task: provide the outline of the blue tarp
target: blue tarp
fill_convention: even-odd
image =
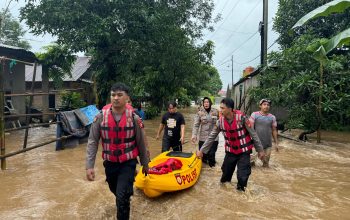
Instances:
[[[100,112],[96,107],[95,105],[89,105],[89,106],[82,108],[74,110],[74,112],[79,119],[82,123],[84,126],[88,126],[88,125],[92,124],[93,121],[96,115],[100,113]]]

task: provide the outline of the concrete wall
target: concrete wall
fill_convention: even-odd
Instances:
[[[245,95],[247,94],[249,88],[251,88],[255,87],[259,85],[258,79],[258,75],[255,75],[238,84],[234,87],[234,93],[232,98],[234,99],[235,104],[235,108],[239,108],[238,107],[242,101],[243,103],[240,109],[240,110],[245,112],[248,115],[255,111],[259,111],[259,106],[258,104],[259,100],[251,100],[249,99],[251,98],[247,96],[243,101]],[[274,106],[273,102],[271,108],[270,112],[276,116],[277,121],[282,121],[288,117],[288,110],[284,108],[278,106]],[[242,91],[240,91],[240,84],[242,87]]]
[[[93,89],[93,85],[85,82],[80,81],[78,82],[64,82],[63,87],[60,89],[63,91],[69,89],[76,89],[81,88],[84,90],[74,91],[80,93],[82,100],[86,101],[88,105],[89,104],[94,104],[95,94],[94,96]],[[43,100],[42,96],[34,96],[33,103],[33,107],[37,108],[38,109],[42,109],[43,104]],[[56,93],[58,94],[55,94],[55,107],[53,108],[58,108],[62,106],[60,93]],[[41,86],[41,82],[36,82],[35,85],[35,92],[41,92],[42,90]],[[27,81],[26,86],[27,91],[30,91],[31,85],[32,84],[28,82]],[[54,90],[54,86],[52,82],[49,83],[50,91]]]
[[[6,61],[5,67],[4,78],[4,87],[5,93],[12,94],[23,94],[25,91],[25,65],[21,63],[16,63],[14,67],[13,67],[10,71],[9,66],[10,61]],[[19,97],[5,97],[6,100],[9,99],[11,100],[14,108],[17,112],[19,114],[25,114],[26,98],[25,96],[21,96]],[[25,121],[24,117],[23,119],[22,117],[21,121]]]
[[[255,87],[259,85],[258,84],[257,76],[253,76],[248,78],[244,81],[234,87],[233,99],[235,103],[235,108],[238,109],[239,105],[242,103],[240,110],[243,111],[249,107],[250,98],[248,97],[245,98],[249,88]],[[252,103],[252,109],[249,108],[247,112],[246,113],[248,114],[255,110],[254,105],[254,103]]]

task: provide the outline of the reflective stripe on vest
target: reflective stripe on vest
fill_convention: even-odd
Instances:
[[[253,142],[246,128],[242,125],[241,120],[243,113],[237,110],[235,110],[234,118],[232,123],[230,124],[222,115],[219,119],[219,127],[222,131],[225,139],[225,151],[228,152],[235,154],[239,154],[250,150],[253,148]]]
[[[135,130],[135,126],[134,122],[133,113],[130,109],[126,109],[122,115],[119,122],[116,122],[113,116],[110,104],[105,106],[102,110],[103,119],[102,119],[100,132],[102,141],[102,145],[103,149],[102,154],[102,158],[109,161],[114,162],[118,162],[122,163],[128,160],[135,159],[139,154],[135,139],[136,137]]]

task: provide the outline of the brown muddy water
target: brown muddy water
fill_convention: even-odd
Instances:
[[[136,189],[131,204],[131,219],[265,219],[350,219],[350,133],[342,133],[324,132],[325,141],[320,145],[313,144],[305,145],[283,139],[279,139],[284,149],[272,153],[270,169],[263,169],[260,162],[253,170],[249,180],[247,192],[243,193],[235,191],[236,177],[231,184],[221,185],[219,181],[221,174],[220,166],[224,156],[222,136],[217,154],[218,167],[213,168],[204,165],[199,180],[192,188],[152,199],[145,197],[142,192]],[[75,147],[56,152],[54,144],[45,146],[7,159],[7,170],[0,172],[0,219],[115,219],[115,200],[105,181],[100,148],[96,166],[96,180],[92,182],[87,181],[85,177],[85,144]],[[161,148],[161,142],[154,139],[160,122],[160,118],[144,122],[146,129],[152,158],[158,154]],[[55,136],[55,126],[48,128],[35,128],[30,130],[29,146],[42,142]],[[23,131],[6,135],[7,152],[20,149],[23,139]],[[186,140],[190,139],[193,119],[196,108],[179,110],[184,113],[186,121]],[[193,151],[195,147],[188,143],[184,145],[184,151]]]

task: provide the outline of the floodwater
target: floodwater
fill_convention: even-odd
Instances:
[[[224,156],[222,136],[217,154],[218,166],[213,168],[204,165],[199,180],[192,188],[152,199],[145,197],[142,192],[136,189],[131,204],[131,219],[265,219],[349,219],[350,213],[350,133],[342,133],[324,132],[325,141],[320,145],[312,144],[305,145],[284,139],[279,139],[284,149],[272,153],[271,167],[267,169],[261,167],[261,163],[257,162],[257,167],[253,168],[246,193],[235,191],[236,177],[231,184],[220,185],[219,181],[221,174],[220,166]],[[105,179],[100,148],[96,163],[96,180],[92,182],[87,181],[85,177],[85,144],[59,151],[55,151],[55,145],[51,144],[7,159],[7,170],[0,172],[0,219],[115,219],[116,208],[114,196],[110,193]],[[160,117],[145,123],[152,158],[159,153],[161,142],[154,139],[160,122]],[[35,128],[30,130],[29,146],[36,144],[55,136],[55,126],[48,128]],[[6,135],[7,153],[21,148],[23,139],[23,131]],[[187,124],[186,133],[186,140],[190,139],[195,107],[179,111],[184,113]],[[195,147],[188,143],[184,145],[184,151],[193,151]]]

